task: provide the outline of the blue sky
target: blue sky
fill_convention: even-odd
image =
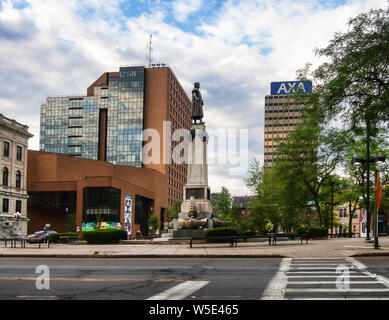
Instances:
[[[28,125],[34,137],[29,141],[30,149],[39,149],[39,118],[40,106],[47,96],[60,95],[85,94],[88,86],[105,71],[118,71],[119,66],[136,64],[147,65],[147,46],[150,34],[153,34],[153,63],[165,63],[170,66],[189,96],[194,81],[200,82],[205,105],[205,120],[209,130],[226,129],[247,129],[249,133],[249,158],[263,159],[264,96],[270,92],[270,81],[295,80],[296,71],[310,61],[314,67],[323,62],[314,55],[314,49],[325,47],[336,31],[347,31],[346,23],[349,19],[370,9],[385,8],[388,4],[382,0],[239,0],[176,0],[172,1],[160,0],[119,1],[115,0],[0,0],[0,113]],[[234,195],[243,195],[249,192],[243,181],[244,174],[236,177],[228,173],[229,166],[209,165],[209,182],[213,191],[218,191],[224,184]]]

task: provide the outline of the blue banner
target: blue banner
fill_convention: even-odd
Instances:
[[[297,91],[299,91],[305,93],[312,93],[312,83],[310,82],[294,81],[286,81],[284,82],[272,82],[271,85],[271,95],[278,95],[293,94]]]

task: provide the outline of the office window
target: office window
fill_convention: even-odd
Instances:
[[[16,159],[20,161],[22,160],[22,148],[21,146],[17,146],[17,150]]]
[[[17,212],[21,213],[22,209],[22,201],[20,200],[16,200],[15,214]]]
[[[4,198],[3,201],[2,212],[4,212],[8,213],[9,211],[9,199]]]
[[[10,145],[9,142],[5,141],[4,142],[3,155],[7,157],[9,157],[9,149]]]
[[[21,188],[21,172],[18,170],[16,174],[16,188]]]
[[[8,170],[5,166],[3,169],[3,184],[4,186],[8,186]]]

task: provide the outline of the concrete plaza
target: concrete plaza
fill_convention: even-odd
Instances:
[[[270,246],[267,241],[255,242],[239,242],[237,247],[231,247],[226,243],[195,243],[192,249],[186,241],[175,243],[162,243],[133,242],[129,244],[95,245],[82,244],[51,244],[49,248],[45,245],[41,245],[41,249],[37,244],[26,244],[26,248],[21,248],[19,242],[17,248],[6,247],[3,245],[0,249],[0,257],[88,257],[101,258],[168,257],[272,257],[281,257],[296,258],[313,257],[317,258],[322,257],[348,257],[352,256],[389,255],[389,236],[378,238],[381,246],[379,249],[374,249],[373,243],[367,242],[364,238],[309,240],[308,244],[302,243],[298,240],[278,241],[276,246]]]

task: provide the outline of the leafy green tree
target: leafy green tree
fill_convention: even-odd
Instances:
[[[353,163],[352,159],[357,158],[364,158],[367,147],[364,138],[361,134],[353,134],[350,144],[351,147],[345,157],[345,170],[349,177],[350,182],[348,190],[344,196],[349,205],[349,212],[354,212],[354,211],[359,203],[367,209],[367,192],[366,188],[368,176],[367,173],[367,164],[359,165]],[[370,139],[370,150],[373,155],[378,155],[383,156],[389,161],[389,143],[387,139],[388,134],[388,130],[382,128],[378,130],[376,137]],[[385,185],[389,182],[389,162],[387,161],[382,165],[377,168],[377,164],[370,163],[369,169],[374,171],[378,168],[380,170],[381,187]],[[369,193],[370,203],[374,203],[375,187],[374,175],[369,175],[370,185]],[[374,205],[369,205],[370,218],[374,212]],[[349,230],[352,230],[352,221],[350,216],[349,225]]]
[[[323,225],[320,196],[321,189],[325,181],[337,168],[342,161],[342,157],[348,146],[347,135],[340,131],[333,128],[325,128],[323,124],[323,119],[320,113],[314,105],[313,107],[304,111],[302,118],[302,122],[297,125],[296,130],[290,133],[285,141],[280,144],[277,149],[277,156],[275,160],[275,166],[280,177],[287,181],[291,179],[298,180],[300,184],[309,195],[312,203],[316,210],[319,226]]]
[[[68,213],[68,218],[66,224],[66,230],[69,232],[75,232],[76,230],[76,213],[70,213],[69,215]]]
[[[181,207],[182,201],[175,201],[175,203],[171,206],[168,207],[167,212],[167,221],[170,222],[175,219],[178,219],[179,214],[181,211]]]
[[[330,175],[325,181],[321,190],[319,197],[321,202],[324,209],[324,226],[331,230],[331,234],[335,224],[334,224],[337,220],[337,215],[334,214],[335,210],[338,205],[343,203],[343,194],[346,187],[347,189],[347,179],[342,178],[336,175]]]
[[[158,217],[154,214],[150,217],[149,222],[149,226],[151,226],[153,231],[156,231],[158,228],[159,220],[158,222]]]
[[[227,221],[231,221],[233,220],[232,215],[232,210],[233,200],[231,195],[229,191],[226,187],[223,186],[220,193],[215,193],[211,194],[211,198],[210,199],[213,211],[214,216],[219,219],[222,220]]]
[[[389,63],[389,43],[388,39],[389,29],[389,7],[385,9],[371,10],[349,20],[348,24],[349,28],[347,32],[338,32],[325,48],[315,50],[318,56],[325,57],[328,61],[319,66],[312,74],[315,87],[314,93],[311,97],[316,101],[327,118],[337,117],[341,114],[345,124],[356,131],[368,121],[373,125],[389,120],[389,73],[388,69]],[[300,73],[301,78],[307,77],[307,68]]]

